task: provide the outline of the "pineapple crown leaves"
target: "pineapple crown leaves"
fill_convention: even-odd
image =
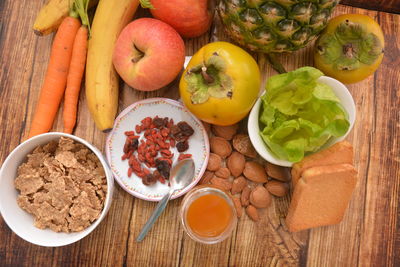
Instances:
[[[317,49],[326,64],[333,64],[334,67],[339,70],[353,70],[359,68],[361,63],[367,65],[373,64],[381,54],[383,52],[383,48],[381,42],[375,34],[367,31],[363,25],[346,20],[339,25],[332,34],[322,34],[317,43]]]
[[[231,77],[225,73],[226,67],[226,63],[218,54],[214,53],[208,60],[199,65],[195,66],[187,71],[184,78],[188,85],[187,89],[191,96],[191,100],[193,104],[200,104],[205,102],[211,97],[222,99],[223,98],[232,98],[233,94],[233,82]]]
[[[154,9],[154,7],[151,2],[151,0],[140,0],[140,4],[142,8],[145,8]]]

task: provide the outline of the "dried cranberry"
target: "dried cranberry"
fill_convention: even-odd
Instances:
[[[164,126],[168,127],[169,119],[170,118],[166,117],[162,120],[164,120]]]
[[[151,185],[157,182],[158,178],[153,175],[153,174],[150,173],[146,175],[142,178],[142,183],[145,185]]]
[[[181,131],[183,135],[188,137],[192,135],[193,135],[194,131],[192,127],[186,122],[184,121],[182,121],[177,124],[177,125]]]
[[[153,124],[157,127],[155,128],[160,128],[164,126],[165,126],[165,120],[161,118],[157,117],[153,119]]]
[[[136,150],[137,150],[139,143],[138,138],[137,140],[136,138],[132,140],[129,147],[130,149],[135,151]]]
[[[172,136],[174,136],[180,133],[181,131],[179,127],[175,125],[172,125],[170,129],[170,132]]]
[[[168,162],[164,160],[156,160],[156,167],[160,174],[165,178],[169,178],[170,170],[170,166]]]
[[[178,152],[182,152],[186,151],[189,147],[188,141],[186,140],[182,142],[178,142],[176,145],[176,149],[177,147]]]
[[[158,172],[160,171],[155,170],[153,173],[153,176],[157,179],[162,175]]]

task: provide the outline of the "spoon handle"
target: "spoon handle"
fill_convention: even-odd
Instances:
[[[171,190],[161,199],[153,212],[151,216],[148,220],[143,228],[139,234],[136,240],[137,242],[141,242],[147,234],[155,222],[165,209],[174,191],[172,190]]]

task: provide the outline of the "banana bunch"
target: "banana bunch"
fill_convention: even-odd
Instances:
[[[41,36],[49,34],[54,31],[56,31],[58,27],[61,23],[63,19],[69,14],[70,6],[73,1],[71,0],[49,0],[46,5],[43,6],[39,12],[35,20],[33,27],[34,32],[38,35]],[[99,0],[91,0],[89,3],[89,9],[97,4]]]
[[[114,121],[118,108],[118,76],[113,66],[112,59],[114,45],[121,31],[132,19],[140,1],[138,0],[100,0],[96,11],[91,30],[91,37],[88,44],[88,50],[86,72],[86,97],[89,109],[97,127],[104,132],[112,129]]]

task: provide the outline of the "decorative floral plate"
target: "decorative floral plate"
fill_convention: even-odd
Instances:
[[[191,154],[195,164],[195,174],[191,184],[182,190],[177,191],[173,194],[172,199],[178,198],[187,192],[197,184],[206,169],[209,155],[209,142],[207,133],[204,128],[203,124],[178,101],[165,98],[151,98],[136,102],[128,107],[119,114],[115,121],[113,129],[109,134],[107,138],[105,150],[107,159],[115,179],[124,190],[136,197],[150,201],[159,201],[169,190],[168,182],[164,184],[158,181],[154,184],[149,186],[144,185],[141,178],[132,173],[131,177],[128,177],[128,160],[122,160],[123,149],[126,139],[125,132],[134,130],[136,125],[140,124],[142,119],[146,117],[150,117],[154,118],[155,116],[172,118],[175,124],[181,121],[185,121],[194,129],[194,133],[189,139],[189,149],[183,153],[187,154]],[[170,148],[174,155],[172,159],[174,165],[177,161],[179,153],[175,148]]]

